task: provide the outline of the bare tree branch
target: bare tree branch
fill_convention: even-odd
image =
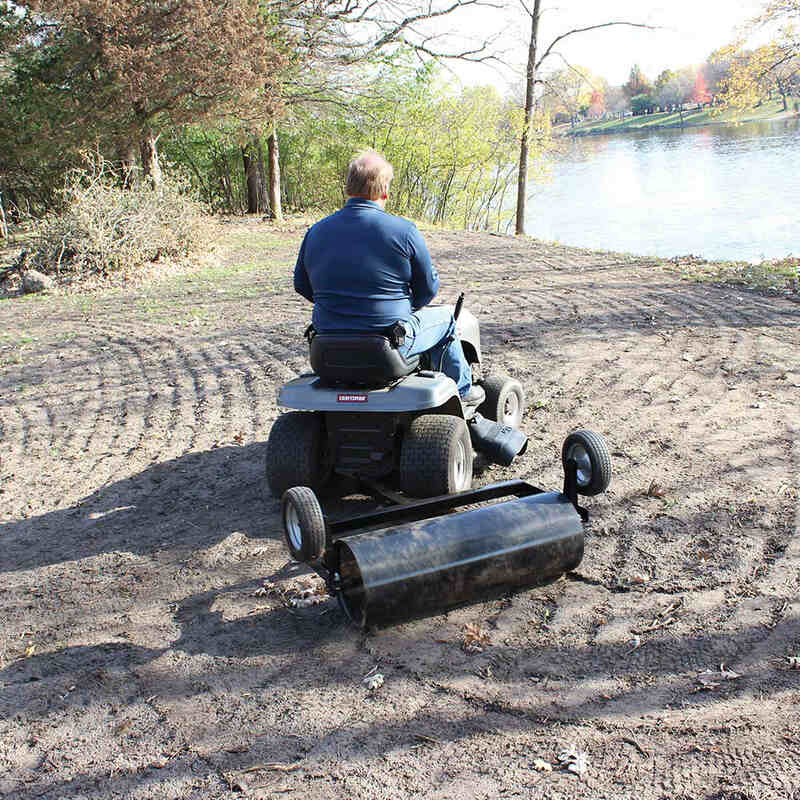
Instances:
[[[552,41],[536,64],[537,71],[541,65],[551,53],[554,47],[561,41],[575,34],[615,26],[627,26],[655,30],[659,26],[654,26],[643,23],[637,23],[622,21],[614,21],[570,30],[558,36]]]

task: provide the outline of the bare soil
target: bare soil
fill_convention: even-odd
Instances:
[[[485,469],[480,482],[519,477],[553,490],[561,486],[560,444],[568,431],[583,426],[605,434],[613,452],[615,477],[608,493],[592,500],[585,558],[577,571],[548,586],[365,635],[348,627],[333,601],[293,608],[285,599],[306,570],[286,560],[276,500],[262,493],[263,460],[279,384],[308,368],[302,335],[310,308],[291,291],[290,273],[302,229],[275,231],[252,221],[221,226],[220,266],[147,286],[0,301],[0,795],[17,798],[603,798],[741,800],[800,798],[800,668],[800,553],[798,487],[800,468],[800,304],[741,289],[690,283],[654,261],[482,234],[427,232],[448,302],[462,289],[480,321],[487,363],[522,380],[530,402],[523,424],[532,444],[511,469]],[[325,499],[339,513],[376,504],[340,481]],[[462,649],[467,624],[486,631],[490,642],[477,654]],[[572,748],[582,776],[561,767],[558,755]],[[370,691],[361,680],[376,667],[385,683]]]

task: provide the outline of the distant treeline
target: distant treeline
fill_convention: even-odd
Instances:
[[[715,52],[702,65],[663,70],[651,81],[636,64],[632,67],[627,81],[619,86],[611,86],[604,79],[581,67],[572,66],[544,77],[542,81],[544,88],[540,104],[554,125],[600,119],[667,111],[682,112],[685,108],[724,104],[747,108],[778,97],[782,100],[783,111],[789,111],[794,98],[800,98],[800,57],[795,53],[783,58],[775,50],[777,42],[756,50],[728,47]]]

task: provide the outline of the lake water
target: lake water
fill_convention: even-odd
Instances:
[[[667,257],[692,253],[710,259],[757,261],[800,254],[800,122],[795,119],[787,121],[639,132],[620,135],[583,137],[565,141],[566,152],[555,161],[550,184],[530,184],[526,230],[531,236],[577,246]]]

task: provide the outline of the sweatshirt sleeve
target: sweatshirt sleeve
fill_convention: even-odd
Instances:
[[[301,245],[294,271],[294,290],[309,301],[313,303],[313,291],[307,271],[304,262],[306,244],[308,236],[307,232]]]
[[[437,294],[439,289],[439,280],[438,273],[432,262],[427,246],[420,232],[413,223],[409,232],[409,255],[411,267],[411,278],[412,308],[416,310],[429,304]]]

